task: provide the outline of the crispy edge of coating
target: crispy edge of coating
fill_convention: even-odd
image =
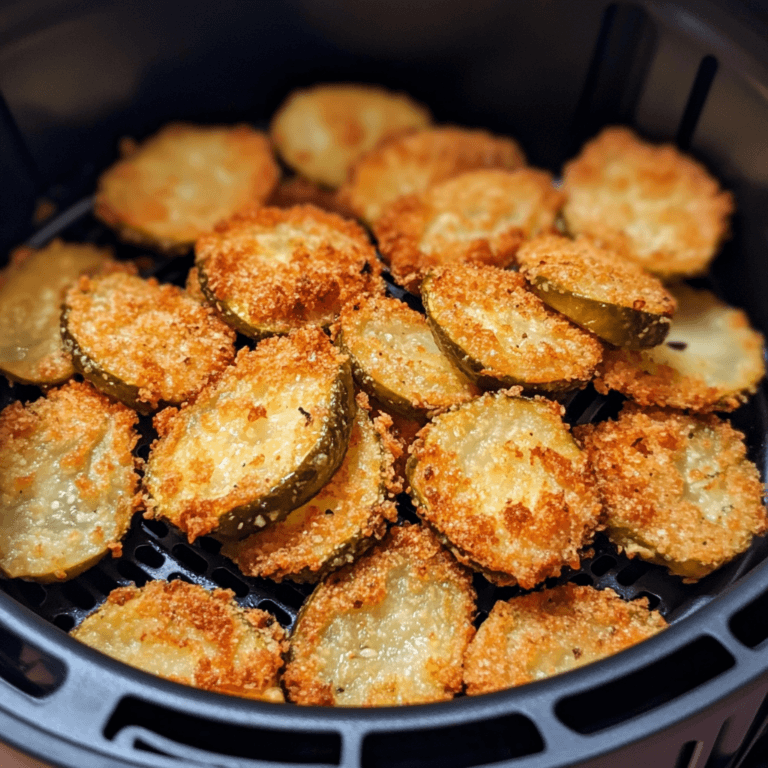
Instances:
[[[714,414],[690,415],[669,409],[645,408],[627,401],[617,420],[581,426],[576,431],[576,437],[587,452],[594,469],[606,513],[608,536],[628,555],[664,565],[674,574],[683,576],[685,581],[695,581],[731,560],[747,548],[753,537],[768,532],[768,513],[764,506],[765,492],[756,467],[747,457],[743,434]],[[700,427],[715,431],[722,442],[721,451],[712,458],[728,476],[726,483],[733,500],[733,513],[739,526],[722,527],[703,519],[697,503],[685,498],[685,480],[677,469],[675,457],[684,452],[693,430]],[[649,486],[655,486],[660,498],[649,491]],[[708,479],[699,470],[699,482]],[[729,543],[735,532],[739,542]]]
[[[512,170],[527,164],[524,152],[517,142],[509,137],[497,136],[480,129],[467,129],[451,125],[406,132],[385,139],[364,155],[350,168],[347,180],[338,191],[339,198],[361,218],[370,223],[374,223],[381,213],[382,206],[394,200],[403,193],[391,194],[391,187],[385,182],[399,178],[402,167],[417,169],[420,181],[416,187],[419,192],[431,185],[467,170],[498,167]],[[382,189],[387,191],[382,198]]]
[[[25,444],[40,430],[45,430],[48,437],[48,444],[71,441],[73,434],[81,437],[101,428],[105,417],[113,420],[115,435],[122,433],[122,450],[115,463],[131,468],[131,487],[125,505],[114,513],[123,517],[122,531],[112,540],[105,544],[104,555],[108,550],[115,558],[122,555],[121,540],[128,528],[132,514],[141,506],[141,497],[138,491],[139,478],[136,472],[137,462],[132,453],[140,437],[135,428],[138,421],[137,414],[121,403],[114,402],[86,382],[69,381],[36,400],[25,405],[18,401],[13,402],[0,412],[0,454],[8,453],[15,454],[23,453]],[[91,447],[78,443],[61,461],[70,466],[82,466],[87,462]],[[76,568],[70,571],[53,573],[56,579],[74,578],[83,568]],[[28,474],[16,481],[28,486],[33,480]],[[94,563],[90,560],[86,567]]]
[[[215,499],[198,499],[187,502],[179,516],[168,517],[163,501],[158,501],[149,486],[154,474],[158,475],[158,488],[165,500],[179,491],[179,477],[174,468],[173,456],[175,448],[185,436],[189,414],[202,407],[241,380],[258,379],[266,370],[268,377],[278,378],[287,371],[328,378],[330,392],[348,358],[332,345],[323,331],[315,326],[306,326],[286,336],[271,337],[262,341],[252,350],[244,348],[238,352],[234,364],[225,369],[219,377],[209,383],[179,408],[168,407],[158,413],[152,422],[159,437],[151,444],[144,481],[143,500],[147,518],[168,518],[188,535],[191,541],[216,529],[222,516],[233,509],[253,503],[254,496],[264,493],[263,483],[245,479],[238,482],[236,490]],[[260,418],[260,414],[254,413],[254,418]]]
[[[465,681],[468,695],[478,695],[525,684],[540,678],[531,675],[525,665],[526,660],[550,649],[570,649],[578,667],[619,652],[663,630],[668,624],[658,612],[649,610],[647,598],[626,602],[611,589],[599,590],[591,587],[566,584],[554,588],[513,598],[507,601],[497,601],[486,620],[480,627],[465,656]],[[581,630],[585,625],[604,627],[610,634],[605,647],[592,648],[584,647],[584,636]],[[520,633],[513,654],[508,647],[510,632]],[[590,660],[578,662],[585,654]]]
[[[673,295],[665,289],[660,280],[649,273],[641,266],[623,259],[617,254],[582,236],[574,240],[554,234],[545,234],[532,239],[523,244],[517,254],[520,271],[530,282],[540,277],[558,284],[572,293],[629,308],[672,318],[677,305]],[[599,284],[596,292],[592,287],[595,283]]]
[[[543,227],[552,227],[566,197],[552,186],[551,173],[525,167],[511,171],[493,168],[467,171],[435,184],[419,194],[405,195],[385,206],[373,227],[383,259],[391,266],[392,274],[397,283],[411,292],[418,294],[421,281],[429,269],[453,263],[484,264],[504,268],[512,264],[519,246],[538,229],[530,219],[542,217],[550,222]],[[528,221],[521,226],[511,225],[502,231],[481,235],[471,240],[459,238],[453,241],[448,236],[440,249],[428,253],[420,246],[426,230],[435,217],[452,213],[457,219],[463,217],[465,208],[477,205],[479,195],[474,193],[479,185],[479,194],[485,194],[487,190],[497,190],[495,215],[497,219],[509,214],[520,204],[513,194],[539,196],[538,203]],[[469,220],[466,226],[477,227]],[[444,205],[446,195],[450,206]]]
[[[701,163],[682,153],[672,144],[657,145],[642,140],[634,131],[622,126],[612,126],[605,129],[583,147],[579,155],[565,165],[563,174],[564,188],[569,198],[562,213],[571,232],[588,234],[663,278],[696,276],[704,273],[721,243],[728,236],[730,216],[734,209],[734,199],[731,193],[721,190],[718,183]],[[604,177],[605,166],[614,158],[632,170],[636,188],[643,186],[657,199],[675,182],[684,183],[690,195],[688,208],[695,207],[695,213],[665,211],[667,225],[670,214],[688,226],[677,245],[665,245],[649,253],[638,253],[637,242],[630,234],[607,223],[612,208],[600,206],[588,217],[575,212],[574,192],[616,186]],[[618,204],[626,207],[626,194],[622,194]],[[642,200],[645,193],[638,191],[637,199]]]
[[[466,478],[455,469],[452,458],[454,451],[442,447],[429,439],[442,425],[442,421],[454,418],[456,413],[468,408],[489,407],[502,398],[536,403],[572,439],[569,426],[562,420],[565,411],[561,405],[544,397],[520,398],[522,390],[518,387],[486,394],[468,403],[456,406],[437,416],[420,431],[410,448],[407,468],[408,490],[414,500],[419,517],[435,532],[440,540],[460,562],[480,572],[498,586],[519,585],[525,589],[531,589],[547,578],[559,576],[565,566],[578,568],[596,533],[605,527],[595,478],[586,454],[574,439],[574,445],[581,454],[579,466],[546,445],[535,453],[544,471],[554,475],[558,483],[571,491],[570,505],[563,494],[548,495],[533,512],[540,539],[529,543],[545,550],[555,534],[565,531],[564,523],[575,523],[575,514],[562,515],[563,506],[570,512],[573,504],[582,510],[578,531],[571,529],[565,552],[550,547],[546,558],[535,564],[528,559],[518,564],[513,573],[498,561],[494,523],[471,505],[463,503]],[[532,511],[516,502],[503,512],[505,526],[510,533],[526,532]],[[551,513],[559,513],[559,528],[553,528]],[[423,487],[417,490],[414,485],[419,478]],[[438,489],[436,478],[440,478],[442,487]]]
[[[167,141],[173,141],[176,135],[220,132],[236,144],[245,142],[249,145],[250,153],[235,150],[233,156],[243,167],[250,154],[252,158],[248,190],[243,192],[242,199],[229,213],[265,200],[279,181],[280,170],[273,156],[268,136],[243,123],[230,126],[200,126],[172,121],[140,144],[128,138],[121,141],[120,149],[123,156],[99,176],[93,214],[117,232],[124,241],[171,255],[186,253],[194,243],[195,236],[164,237],[151,231],[151,226],[131,210],[139,200],[153,210],[159,203],[154,192],[143,194],[141,180],[132,182],[136,189],[131,193],[131,177],[136,176],[135,165],[149,154],[155,152]],[[127,175],[129,179],[126,193],[121,177]],[[116,198],[123,197],[131,203],[119,202]]]
[[[319,312],[328,315],[328,323],[332,322],[346,301],[362,294],[383,292],[384,284],[381,278],[381,265],[366,233],[357,223],[311,205],[301,205],[286,209],[263,207],[241,212],[218,224],[213,231],[200,237],[195,245],[196,261],[206,272],[208,289],[221,312],[233,298],[246,306],[249,316],[243,320],[249,324],[260,324],[285,327],[285,332],[308,320],[313,313]],[[299,237],[332,230],[348,239],[351,245],[341,251],[329,242],[312,249],[303,244],[294,247],[291,264],[287,265],[261,264],[261,258],[251,265],[247,263],[247,255],[237,238],[251,233],[266,234],[282,223],[295,227]]]
[[[528,288],[526,280],[519,273],[487,266],[465,264],[434,268],[427,275],[430,297],[425,298],[428,316],[463,353],[465,360],[474,359],[479,364],[475,373],[484,384],[495,379],[508,386],[513,384],[532,388],[554,386],[561,389],[560,383],[566,382],[575,388],[591,379],[603,355],[604,346],[594,335],[578,327],[563,315],[551,309]],[[514,297],[513,309],[518,313],[521,306],[526,313],[535,313],[539,320],[547,321],[570,345],[579,344],[579,352],[568,359],[562,359],[557,378],[545,380],[535,374],[537,359],[543,362],[551,361],[551,352],[539,343],[539,354],[533,359],[530,348],[526,353],[518,353],[514,368],[504,364],[505,371],[498,365],[491,367],[488,362],[498,358],[493,347],[499,343],[495,332],[481,326],[475,318],[468,315],[466,307],[481,307],[487,312],[500,312],[510,296]],[[440,311],[433,306],[435,294],[444,306]]]
[[[358,83],[321,83],[308,88],[294,90],[288,95],[271,120],[269,133],[273,144],[286,163],[315,181],[337,187],[343,182],[350,167],[361,154],[392,135],[404,131],[428,127],[432,122],[429,110],[405,93],[391,91],[380,86]],[[300,115],[320,118],[330,142],[328,146],[318,152],[297,149],[294,145],[307,144],[291,135],[291,126],[306,124],[306,120],[295,122]],[[369,136],[365,126],[360,123],[360,110],[379,112],[379,132]]]
[[[175,623],[188,622],[197,630],[201,631],[216,645],[218,653],[213,661],[200,659],[194,680],[170,680],[205,690],[254,699],[279,702],[283,700],[278,684],[278,673],[283,665],[282,656],[288,647],[284,631],[274,617],[262,610],[241,608],[234,600],[234,593],[230,590],[215,588],[211,590],[179,580],[168,582],[158,580],[149,582],[142,587],[128,586],[115,589],[108,595],[106,603],[71,632],[71,636],[79,639],[83,628],[97,621],[101,611],[118,611],[132,602],[146,615],[166,616]],[[231,666],[237,649],[231,641],[236,639],[236,624],[240,624],[243,631],[256,633],[265,645],[245,670],[236,670]],[[178,644],[178,637],[171,633],[167,634],[152,632],[152,637],[172,646]],[[229,664],[223,676],[221,666]],[[107,650],[91,646],[110,655]]]
[[[350,545],[344,540],[334,540],[333,531],[339,513],[327,517],[320,509],[309,511],[306,519],[301,526],[287,532],[278,523],[240,542],[225,545],[222,553],[231,558],[243,573],[250,576],[269,578],[279,582],[284,578],[305,582],[315,582],[327,572],[350,562],[349,558],[356,557],[385,535],[388,521],[395,522],[398,513],[390,497],[400,491],[394,475],[389,426],[385,418],[369,419],[368,413],[370,409],[367,398],[363,394],[357,396],[358,408],[357,418],[369,421],[368,425],[359,427],[359,444],[367,439],[366,432],[376,441],[381,459],[377,478],[378,489],[376,501],[366,509],[353,509],[348,511],[347,517],[354,515],[359,518],[355,541]],[[354,430],[344,462],[320,494],[330,490],[343,498],[349,485],[360,481],[350,476],[349,462],[355,436]],[[324,556],[318,557],[311,548],[307,551],[306,538],[320,536],[333,547]],[[316,497],[303,505],[310,508],[315,502]]]
[[[76,363],[98,387],[101,372],[106,372],[128,385],[138,388],[137,400],[155,409],[162,403],[179,404],[187,400],[233,361],[235,332],[218,318],[210,307],[202,305],[179,287],[169,284],[160,284],[153,278],[146,280],[134,275],[117,273],[100,277],[83,276],[67,291],[61,319],[79,349],[73,353]],[[159,311],[176,316],[178,333],[172,348],[167,322],[155,328],[145,322]],[[194,349],[193,371],[182,359],[171,369],[168,357],[182,342],[191,344]],[[137,329],[132,343],[126,343],[116,350],[113,342],[113,330],[134,328],[141,321],[141,333]],[[105,284],[112,300],[109,313],[100,306]],[[173,371],[173,386],[169,388],[166,382]],[[164,359],[159,360],[154,350],[159,347]],[[94,325],[96,333],[89,332],[89,327]],[[85,356],[86,360],[78,361],[77,356]]]
[[[460,692],[463,685],[463,655],[475,632],[473,624],[476,595],[469,572],[460,565],[440,543],[434,533],[424,526],[407,524],[391,528],[386,537],[356,562],[330,574],[316,589],[301,611],[290,640],[291,645],[283,681],[290,700],[300,704],[335,705],[333,686],[319,679],[321,662],[313,652],[333,618],[365,606],[377,605],[385,598],[387,573],[402,561],[404,555],[415,568],[418,578],[449,584],[464,595],[467,610],[456,650],[457,657],[453,665],[439,667],[435,676],[444,686],[447,700]]]

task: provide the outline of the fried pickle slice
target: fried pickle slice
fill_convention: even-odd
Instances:
[[[551,230],[565,197],[553,187],[551,174],[530,167],[513,170],[485,169],[470,171],[433,185],[423,193],[403,196],[386,206],[374,226],[380,252],[390,266],[392,274],[397,283],[413,293],[418,293],[421,281],[429,268],[456,263],[487,264],[503,268],[513,263],[515,254],[521,243],[537,233]]]
[[[232,591],[220,589],[207,590],[200,586],[177,580],[171,582],[151,581],[141,588],[131,586],[114,589],[100,608],[86,618],[70,634],[79,641],[135,668],[181,684],[235,696],[274,702],[284,701],[277,676],[283,664],[281,656],[286,647],[284,632],[273,616],[262,610],[241,608],[235,601]]]
[[[408,130],[425,128],[432,122],[429,110],[404,94],[390,92],[380,87],[358,84],[330,83],[292,92],[274,115],[270,127],[270,136],[277,150],[286,163],[307,178],[332,188],[338,187],[346,180],[349,167],[362,155],[388,136]]]
[[[549,306],[565,315],[575,323],[615,346],[630,348],[644,348],[656,346],[666,338],[676,306],[675,300],[658,279],[639,266],[623,259],[614,252],[600,247],[588,238],[580,237],[575,241],[552,233],[535,238],[524,244],[517,253],[517,262],[532,291]]]
[[[0,369],[11,381],[44,386],[62,383],[73,375],[75,370],[70,357],[63,348],[59,326],[62,301],[67,288],[83,273],[94,273],[111,262],[111,251],[91,244],[68,243],[56,238],[41,250],[24,247],[17,248],[11,255],[9,266],[0,273]]]
[[[337,342],[350,357],[355,378],[361,388],[391,409],[413,419],[422,419],[431,413],[468,400],[480,392],[443,352],[437,346],[425,317],[397,299],[381,296],[365,298],[348,303],[341,312]]]
[[[719,184],[700,163],[685,155],[672,145],[653,145],[642,140],[627,127],[610,127],[584,146],[579,156],[565,165],[563,175],[565,191],[568,197],[563,213],[568,230],[574,234],[587,234],[662,278],[687,277],[703,274],[727,234],[734,203],[732,195],[721,190]]]
[[[649,610],[645,597],[628,603],[611,589],[598,590],[591,587],[566,584],[557,587],[497,602],[471,643],[465,657],[465,680],[467,694],[476,695],[506,689],[563,673],[617,653],[654,635],[666,628],[667,623],[658,612]]]
[[[326,573],[352,561],[385,533],[387,521],[394,522],[397,516],[395,505],[389,498],[393,481],[392,456],[378,430],[387,428],[373,422],[364,408],[358,408],[344,460],[328,484],[307,503],[291,512],[285,519],[242,541],[225,543],[221,553],[233,560],[242,572],[248,576],[265,577],[280,581],[285,577],[300,582],[316,582]]]
[[[218,318],[210,307],[203,306],[179,287],[122,273],[92,278],[84,276],[67,292],[61,318],[61,331],[65,349],[71,354],[77,370],[100,390],[145,414],[167,404],[177,405],[185,402],[234,360],[234,332]]]
[[[184,407],[164,409],[154,420],[159,437],[152,445],[144,479],[148,514],[165,518],[185,532],[190,540],[214,532],[219,538],[243,539],[310,500],[331,478],[342,463],[348,444],[355,410],[352,377],[347,356],[340,354],[320,328],[308,327],[287,336],[263,340],[254,350],[241,349],[234,363]]]
[[[604,395],[610,390],[617,390],[642,405],[658,405],[703,412],[734,410],[752,395],[766,372],[763,354],[764,337],[752,328],[745,313],[724,303],[708,290],[696,290],[681,284],[671,290],[678,305],[669,334],[662,345],[642,351],[607,350],[595,378],[595,388]]]
[[[196,259],[201,288],[226,321],[240,332],[257,339],[274,334],[284,334],[308,322],[327,327],[335,320],[346,301],[368,292],[381,292],[383,288],[378,259],[366,233],[355,223],[309,205],[287,209],[261,208],[233,217],[199,239],[196,244]]]
[[[127,240],[170,253],[187,251],[197,238],[217,223],[240,210],[265,201],[277,183],[280,173],[266,135],[246,125],[226,126],[198,126],[173,122],[131,150],[128,154],[105,171],[99,179],[94,208],[95,214]]]
[[[747,458],[743,435],[715,415],[689,415],[674,411],[655,408],[643,409],[633,403],[626,403],[617,420],[581,427],[577,433],[593,465],[607,515],[607,528],[610,539],[628,555],[662,565],[688,582],[697,580],[720,567],[748,548],[754,536],[768,531],[768,517],[763,502],[764,491],[756,466]]]
[[[408,459],[407,476],[419,516],[435,529],[457,558],[500,586],[517,584],[528,590],[550,576],[558,576],[566,565],[578,569],[581,551],[591,543],[594,532],[600,528],[601,507],[591,467],[562,420],[562,407],[543,398],[526,399],[505,391],[488,394],[438,416],[421,431]]]
[[[138,439],[135,414],[123,405],[112,403],[87,383],[70,382],[28,405],[16,401],[0,412],[0,571],[4,576],[47,582],[72,578],[93,565],[109,551],[119,557],[121,540],[127,530],[135,507],[137,477],[132,451]]]
[[[340,198],[368,224],[375,223],[386,205],[403,195],[423,192],[430,186],[463,172],[483,168],[505,168],[511,171],[525,165],[525,157],[519,145],[511,138],[495,136],[485,131],[448,127],[429,128],[386,140],[361,157],[350,170],[348,179],[339,191]]]
[[[317,587],[300,612],[291,639],[289,657],[283,680],[290,700],[300,704],[354,706],[379,706],[422,703],[451,699],[462,688],[462,657],[474,633],[475,594],[469,573],[456,562],[429,530],[414,525],[392,528],[386,539],[354,564],[333,573]]]
[[[528,287],[525,279],[518,273],[487,266],[467,265],[452,265],[431,270],[421,284],[422,297],[432,331],[440,347],[471,380],[486,388],[522,386],[531,392],[554,392],[582,387],[591,379],[603,353],[603,346],[597,339],[545,305]]]

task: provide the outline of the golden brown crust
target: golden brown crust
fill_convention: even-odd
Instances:
[[[388,498],[387,487],[391,482],[392,456],[379,436],[376,428],[363,408],[359,407],[343,463],[328,484],[306,504],[290,513],[287,518],[240,542],[226,544],[221,552],[233,560],[245,575],[270,578],[280,581],[285,577],[300,581],[315,581],[328,571],[348,563],[386,533],[386,521],[394,522],[397,515],[395,506]]]
[[[407,195],[399,198],[384,208],[374,227],[380,250],[385,260],[389,261],[394,279],[409,291],[417,293],[422,279],[429,268],[455,263],[487,264],[503,268],[511,264],[521,243],[535,234],[552,228],[557,214],[566,198],[552,186],[552,178],[549,173],[531,168],[521,168],[511,172],[499,169],[484,169],[467,172],[433,185],[420,194]]]
[[[136,502],[137,477],[132,452],[138,439],[135,428],[137,416],[123,405],[111,402],[87,383],[71,382],[26,406],[16,401],[0,413],[0,570],[8,576],[48,581],[73,577],[93,564],[110,550],[119,555],[119,542],[127,530]]]
[[[203,289],[225,316],[232,315],[242,323],[241,330],[257,337],[269,333],[283,333],[307,323],[326,326],[333,322],[345,302],[364,293],[383,291],[379,264],[373,247],[360,225],[308,205],[288,209],[268,208],[255,209],[233,217],[199,239],[196,244],[196,259],[205,279]]]
[[[430,111],[404,94],[390,92],[380,87],[358,84],[330,83],[292,92],[273,117],[270,128],[270,135],[279,153],[288,164],[310,179],[336,188],[345,181],[349,167],[364,153],[389,136],[410,129],[424,128],[431,123]]]
[[[453,265],[432,270],[423,283],[422,292],[426,310],[435,333],[443,348],[466,373],[484,385],[508,386],[521,385],[533,391],[577,388],[589,381],[603,354],[603,346],[593,335],[577,327],[560,314],[550,309],[528,289],[525,279],[518,273],[486,266],[468,265]]]
[[[0,368],[9,379],[26,383],[49,385],[61,383],[75,373],[70,355],[63,349],[59,328],[60,306],[67,288],[79,275],[87,272],[93,274],[112,262],[112,251],[86,243],[69,243],[56,239],[41,249],[20,247],[11,252],[9,265],[0,273]]]
[[[693,410],[699,412],[732,411],[745,402],[756,390],[765,373],[763,353],[764,340],[762,335],[751,328],[747,315],[742,311],[727,305],[708,291],[700,291],[678,284],[672,291],[678,305],[669,334],[664,344],[643,351],[607,350],[597,372],[594,383],[596,389],[605,395],[609,390],[617,390],[642,405],[653,405]]]
[[[619,652],[663,630],[668,625],[658,612],[648,610],[646,598],[627,603],[610,589],[600,591],[590,587],[567,584],[558,587],[498,602],[478,631],[465,656],[465,679],[468,695],[478,695],[525,684],[573,669]]]
[[[228,590],[216,589],[209,591],[200,586],[179,580],[171,582],[151,581],[140,589],[132,586],[119,588],[111,592],[106,602],[71,632],[72,636],[88,645],[132,666],[182,684],[235,696],[272,701],[283,701],[278,684],[278,673],[283,664],[281,656],[287,648],[283,631],[272,615],[257,609],[242,609],[234,600],[234,594]]]
[[[342,462],[353,414],[350,404],[352,382],[346,357],[339,353],[320,329],[311,326],[284,337],[275,337],[262,341],[255,350],[241,349],[234,364],[183,408],[166,408],[153,421],[159,437],[152,445],[144,481],[148,514],[167,518],[187,534],[190,540],[232,524],[240,535],[226,534],[231,538],[243,538],[277,517],[278,509],[282,516],[305,502],[327,482]]]
[[[459,566],[428,529],[409,525],[393,528],[384,541],[354,564],[335,572],[319,585],[302,610],[292,636],[290,654],[283,681],[290,699],[301,704],[375,706],[446,700],[460,692],[462,685],[462,656],[475,631],[472,625],[475,595],[468,572]]]
[[[579,568],[581,550],[591,542],[594,532],[600,528],[601,508],[592,471],[562,420],[562,407],[549,400],[519,398],[503,391],[493,395],[486,395],[438,416],[422,430],[412,448],[407,470],[410,487],[419,515],[438,531],[459,560],[482,572],[498,585],[519,584],[528,590],[550,576],[558,576],[566,565]]]
[[[503,168],[513,170],[525,164],[525,156],[517,143],[509,138],[495,136],[485,131],[446,126],[418,131],[386,140],[361,157],[350,170],[348,180],[339,191],[340,197],[362,218],[370,224],[376,222],[386,205],[404,194],[423,192],[431,185],[466,171],[482,168]]]
[[[62,318],[65,335],[65,347],[73,351],[76,367],[97,387],[103,387],[105,371],[127,387],[137,390],[134,402],[127,403],[139,407],[146,404],[148,410],[156,409],[161,403],[179,404],[187,400],[233,361],[235,333],[217,318],[211,308],[203,306],[178,287],[119,273],[99,278],[82,277],[67,293]]]
[[[266,135],[245,125],[215,127],[171,123],[139,145],[107,170],[99,180],[94,210],[96,215],[119,232],[124,239],[170,252],[187,250],[201,234],[212,228],[219,221],[242,209],[266,200],[279,179],[279,170]]]
[[[672,144],[654,145],[644,142],[628,128],[610,127],[584,147],[578,157],[566,164],[564,171],[564,188],[568,196],[564,215],[569,232],[588,234],[659,276],[668,278],[703,274],[727,233],[734,202],[731,194],[723,191],[702,165],[682,154]]]
[[[618,419],[580,428],[579,435],[594,467],[606,511],[609,537],[628,554],[665,565],[671,572],[693,582],[724,564],[748,547],[754,535],[762,535],[768,528],[768,519],[763,503],[764,492],[757,469],[747,458],[742,434],[714,415],[692,416],[656,408],[644,409],[627,402]]]

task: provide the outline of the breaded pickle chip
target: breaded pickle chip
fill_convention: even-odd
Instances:
[[[374,227],[380,250],[398,284],[415,293],[429,268],[455,263],[488,264],[503,268],[510,265],[519,246],[526,238],[552,228],[556,216],[564,201],[564,196],[552,186],[552,176],[547,172],[529,168],[521,168],[514,171],[487,169],[466,172],[431,187],[422,193],[400,197],[385,208]]]
[[[647,348],[660,344],[668,334],[676,304],[673,297],[658,280],[638,265],[624,260],[614,252],[601,248],[589,239],[581,237],[575,241],[553,234],[540,236],[522,245],[517,255],[520,271],[527,279],[532,290],[548,305],[565,315],[577,324],[616,346],[632,348]]]
[[[360,158],[350,171],[349,179],[340,190],[340,197],[362,218],[370,224],[376,222],[386,205],[403,195],[423,192],[430,186],[463,172],[483,168],[504,168],[512,170],[525,165],[525,157],[519,145],[511,138],[495,136],[485,131],[446,126],[426,129],[386,140]]]
[[[696,290],[681,284],[671,290],[678,306],[665,344],[643,351],[607,350],[597,372],[594,385],[603,395],[613,388],[643,405],[659,405],[704,412],[733,410],[746,401],[755,391],[765,372],[762,335],[751,328],[746,313],[722,302],[712,292]]]
[[[284,701],[277,674],[283,665],[281,655],[286,645],[282,628],[269,613],[256,609],[243,609],[234,600],[232,591],[219,589],[209,591],[200,586],[178,580],[173,582],[151,581],[141,588],[130,586],[113,590],[104,604],[70,633],[76,639],[126,664],[175,682],[225,694],[275,702]]]
[[[388,498],[388,488],[392,481],[392,456],[379,435],[376,427],[363,408],[358,408],[344,460],[332,479],[309,502],[294,510],[283,520],[241,542],[228,542],[221,552],[233,560],[244,574],[281,580],[285,577],[298,581],[316,581],[326,572],[353,561],[354,557],[384,535],[387,521],[396,520],[396,508]]]
[[[438,542],[432,532],[419,526],[394,527],[384,541],[354,564],[331,574],[313,593],[300,612],[291,640],[289,658],[283,681],[291,701],[301,704],[356,706],[380,706],[448,700],[462,689],[462,657],[474,633],[475,594],[469,575]]]
[[[465,679],[468,695],[478,695],[517,686],[563,673],[617,653],[656,634],[668,625],[658,612],[648,610],[646,598],[626,603],[612,589],[598,590],[591,587],[566,584],[558,587],[497,602],[470,645],[465,658]]]
[[[165,409],[154,420],[160,438],[152,445],[144,480],[149,511],[157,517],[165,517],[188,535],[189,541],[212,532],[223,538],[241,539],[265,526],[268,521],[276,522],[313,497],[328,482],[342,463],[349,441],[354,414],[353,383],[347,357],[340,354],[321,330],[310,326],[285,337],[266,339],[253,350],[241,349],[234,364],[182,409]]]
[[[576,326],[559,313],[552,310],[528,289],[526,280],[518,273],[486,266],[455,265],[431,270],[423,281],[421,289],[425,308],[435,338],[445,353],[473,380],[481,386],[493,388],[521,385],[530,391],[552,392],[578,388],[590,380],[603,355],[603,346],[595,337]]]
[[[582,427],[578,433],[593,465],[606,510],[609,538],[631,557],[635,556],[664,566],[687,581],[697,581],[748,548],[754,535],[762,535],[768,528],[768,518],[763,503],[764,490],[756,467],[747,457],[742,434],[714,415],[695,416],[656,408],[642,409],[628,402],[617,420]]]
[[[628,128],[610,127],[583,147],[580,155],[565,165],[563,179],[568,198],[563,212],[568,229],[572,234],[587,234],[663,278],[694,276],[704,273],[728,231],[729,219],[734,207],[732,195],[721,190],[717,182],[700,163],[685,155],[672,145],[654,145],[644,142]]]
[[[279,170],[266,135],[245,125],[227,126],[199,126],[173,122],[130,151],[127,156],[110,167],[99,179],[94,211],[97,216],[120,233],[123,238],[167,252],[182,252],[187,250],[201,234],[211,229],[216,223],[240,210],[265,201],[279,180]]]
[[[337,341],[345,352],[350,355],[354,376],[359,385],[371,396],[376,398],[391,409],[411,418],[424,418],[426,414],[469,400],[480,392],[437,346],[426,319],[403,302],[390,297],[369,297],[347,304],[341,314]]]
[[[16,249],[11,255],[10,265],[0,274],[0,370],[13,381],[42,385],[59,384],[75,373],[70,357],[63,349],[59,327],[62,301],[67,287],[85,272],[95,272],[111,260],[111,251],[88,244],[66,243],[57,239],[40,250],[23,247]]]
[[[180,404],[186,401],[234,359],[234,332],[216,317],[212,309],[202,305],[178,287],[122,273],[94,278],[83,277],[67,292],[61,319],[61,331],[65,349],[71,353],[76,369],[99,389],[143,413],[149,413],[166,404]]]
[[[121,540],[128,528],[133,511],[138,476],[135,472],[132,451],[138,438],[135,428],[137,416],[123,405],[112,403],[89,384],[72,382],[25,406],[16,401],[0,412],[0,572],[11,578],[22,578],[45,582],[71,578],[93,565],[109,551],[119,556]]]
[[[355,223],[309,205],[287,209],[261,208],[233,217],[199,239],[195,247],[200,283],[203,291],[228,323],[244,334],[255,338],[284,333],[307,323],[328,326],[334,321],[346,301],[367,292],[383,290],[378,259],[366,233]]]
[[[410,129],[426,128],[432,121],[428,110],[404,94],[391,92],[368,84],[318,84],[308,89],[292,92],[274,116],[270,128],[270,136],[278,151],[286,163],[308,178],[331,187],[338,187],[346,180],[349,167],[364,153],[388,136]]]
[[[563,422],[561,406],[542,398],[528,399],[502,392],[485,395],[436,417],[420,434],[411,451],[406,472],[419,515],[436,530],[459,560],[480,571],[496,584],[532,588],[549,576],[558,576],[565,566],[579,567],[581,550],[588,545],[599,526],[601,508],[591,468]]]

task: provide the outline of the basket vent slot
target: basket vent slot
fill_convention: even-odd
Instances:
[[[675,768],[695,768],[703,748],[703,742],[694,740],[686,742],[681,749],[677,760],[675,764]]]
[[[743,644],[749,648],[755,648],[768,638],[768,592],[766,592],[734,614],[729,623],[730,629],[734,636]]]
[[[165,743],[179,744],[181,755],[186,747],[207,753],[210,758],[221,756],[270,762],[315,765],[339,765],[341,756],[341,736],[336,732],[283,730],[247,726],[204,718],[132,697],[124,697],[118,705],[104,728],[104,736],[112,742],[124,729],[141,730],[161,737]],[[162,749],[163,753],[172,754],[172,750]]]
[[[361,768],[468,768],[495,763],[541,752],[545,748],[540,734],[533,722],[523,715],[515,714],[503,717],[438,728],[371,733],[363,740]]]
[[[59,688],[66,676],[66,669],[62,662],[42,652],[0,626],[0,678],[21,691],[36,698],[42,698],[49,695]]]
[[[578,733],[591,734],[625,721],[666,703],[711,680],[734,666],[735,661],[729,652],[713,637],[703,636],[663,658],[623,677],[578,694],[562,699],[556,706],[556,714],[564,724]]]
[[[676,143],[683,150],[689,149],[698,122],[718,68],[718,60],[713,56],[707,55],[702,60],[698,69],[676,136]]]

